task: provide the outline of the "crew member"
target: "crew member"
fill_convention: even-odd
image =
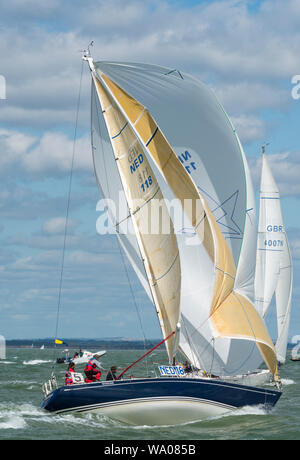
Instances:
[[[110,370],[107,375],[106,380],[116,380],[117,378],[116,374],[117,368],[116,366],[112,366],[110,369]]]
[[[95,354],[88,362],[84,369],[86,376],[85,383],[90,383],[95,381],[99,381],[101,376],[101,372],[100,369],[103,369],[101,365],[97,360],[99,357],[99,355]]]
[[[69,364],[67,373],[65,375],[65,385],[69,385],[73,384],[72,373],[75,373],[75,366],[74,362],[70,362]]]
[[[189,373],[193,372],[193,368],[189,362],[187,361],[185,361],[184,364],[184,369],[185,373]]]

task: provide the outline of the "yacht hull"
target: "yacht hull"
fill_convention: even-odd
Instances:
[[[42,408],[50,412],[58,413],[95,411],[124,422],[136,425],[167,425],[180,424],[213,417],[241,407],[262,405],[268,409],[273,407],[281,396],[280,392],[273,390],[240,385],[219,380],[203,379],[177,379],[163,378],[153,379],[149,378],[119,381],[104,382],[67,386],[62,387],[54,391],[43,400]]]

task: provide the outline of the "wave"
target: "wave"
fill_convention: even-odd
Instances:
[[[291,379],[290,379],[285,378],[281,379],[281,382],[283,386],[292,385],[296,383],[295,381]]]
[[[23,404],[19,405],[12,403],[4,404],[3,402],[0,406],[0,430],[13,429],[17,430],[18,429],[22,429],[26,428],[27,424],[25,418],[26,416],[30,416],[37,413],[37,409],[33,405],[29,404]]]
[[[39,425],[44,424],[55,425],[60,424],[64,426],[71,426],[69,427],[79,426],[93,428],[110,429],[109,426],[116,425],[115,422],[100,414],[93,414],[89,413],[85,414],[57,414],[57,415],[46,413],[44,410],[29,403],[21,404],[16,404],[11,402],[9,403],[0,403],[0,431],[10,429],[19,430],[26,429],[30,424],[30,422],[38,422]]]
[[[37,365],[46,363],[50,363],[53,361],[49,360],[32,360],[28,361],[23,361],[23,365]]]
[[[23,417],[16,415],[12,415],[10,416],[4,417],[4,421],[3,419],[2,421],[0,417],[0,430],[3,429],[23,429],[26,427],[26,423]]]

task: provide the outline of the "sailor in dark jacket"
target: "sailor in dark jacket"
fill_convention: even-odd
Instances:
[[[117,368],[116,366],[112,366],[110,369],[110,370],[107,375],[106,380],[116,380],[117,378],[116,374]]]

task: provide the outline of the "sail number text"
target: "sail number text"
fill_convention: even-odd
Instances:
[[[282,240],[273,240],[269,239],[271,240],[265,240],[264,245],[268,247],[283,247],[284,244]]]
[[[267,232],[283,232],[283,226],[281,225],[267,225],[266,230],[267,228]]]
[[[273,239],[269,238],[271,239],[266,239],[264,242],[264,246],[269,248],[282,247],[284,246],[284,243],[282,239]],[[267,232],[278,233],[282,233],[283,231],[283,226],[281,225],[268,225],[266,226],[266,230]]]

